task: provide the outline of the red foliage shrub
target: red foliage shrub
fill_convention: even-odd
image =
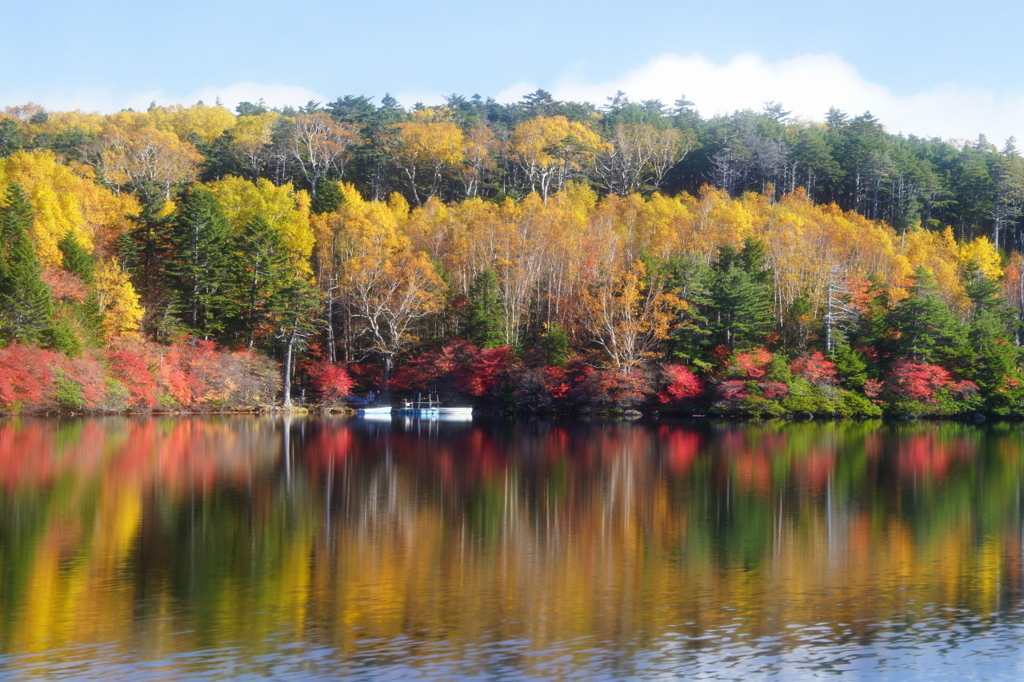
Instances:
[[[749,395],[746,387],[743,381],[739,380],[730,380],[721,382],[715,387],[714,398],[717,403],[728,405],[735,405],[741,400]]]
[[[721,344],[712,349],[710,356],[713,363],[717,365],[724,365],[732,355],[732,349],[727,344]]]
[[[55,367],[62,378],[77,385],[81,402],[78,407],[93,409],[104,405],[107,398],[107,386],[103,365],[99,359],[88,355],[76,358],[70,358],[55,352],[54,357]]]
[[[401,391],[423,390],[434,391],[439,390],[441,382],[450,383],[454,381],[454,374],[463,363],[467,347],[475,350],[475,346],[462,341],[457,341],[439,348],[431,350],[412,358],[404,365],[396,370],[389,383],[389,387]]]
[[[754,379],[762,378],[766,374],[767,365],[773,358],[773,354],[764,348],[756,348],[746,352],[736,353],[734,360],[734,366],[742,372],[749,378]]]
[[[466,352],[469,356],[467,366],[460,372],[456,382],[456,387],[467,392],[471,395],[478,397],[488,394],[501,384],[509,369],[513,355],[512,349],[507,346],[496,348],[477,349],[473,346],[466,346]]]
[[[574,383],[570,393],[570,401],[583,408],[630,408],[642,403],[650,392],[650,388],[642,372],[638,370],[596,369],[587,365],[582,371],[580,379]]]
[[[822,353],[816,351],[810,354],[797,358],[791,362],[790,368],[793,373],[816,385],[835,385],[837,381],[837,373],[833,362],[824,357]]]
[[[352,363],[347,366],[346,371],[353,380],[357,390],[377,390],[380,386],[382,379],[382,371],[380,367],[370,363]]]
[[[57,353],[12,341],[8,346],[0,351],[0,406],[10,409],[19,405],[30,406],[38,405],[51,399],[53,378],[52,369]]]
[[[788,395],[788,386],[784,383],[774,382],[760,383],[758,385],[764,398],[773,400],[783,398]]]
[[[664,389],[658,394],[658,401],[665,404],[670,403],[676,403],[684,399],[696,397],[704,392],[704,382],[683,365],[672,364],[663,367],[663,375],[668,382]]]
[[[949,387],[950,392],[957,400],[964,400],[975,395],[980,391],[980,387],[975,383],[969,380],[963,380],[963,381],[952,383]]]
[[[352,393],[354,382],[343,366],[324,361],[316,364],[309,368],[308,371],[313,388],[320,394],[322,400],[329,402],[339,402]]]
[[[903,360],[895,364],[886,379],[885,386],[888,391],[898,397],[927,402],[935,402],[935,391],[952,383],[949,374],[943,367]]]
[[[864,384],[863,391],[868,398],[874,399],[879,396],[883,388],[883,383],[876,379],[867,379]]]
[[[477,397],[490,393],[507,378],[513,355],[512,349],[506,346],[498,348],[480,348],[467,342],[459,340],[415,357],[396,371],[390,385],[400,391],[426,390],[434,392],[445,391],[461,391]]]
[[[571,381],[565,368],[554,366],[544,367],[544,385],[549,392],[552,398],[560,400],[568,397],[571,387]]]
[[[107,353],[111,375],[125,386],[129,392],[131,405],[148,408],[156,405],[157,383],[149,369],[147,361],[135,353],[126,349]]]

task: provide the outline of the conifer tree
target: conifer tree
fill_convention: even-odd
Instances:
[[[469,302],[465,320],[464,335],[469,342],[483,348],[494,348],[503,345],[505,341],[502,331],[501,304],[498,279],[493,270],[487,268],[477,273],[469,291]]]
[[[237,336],[244,337],[246,346],[253,349],[260,327],[265,326],[272,316],[272,312],[284,287],[288,284],[288,253],[281,235],[263,216],[257,215],[247,223],[241,233],[232,240],[233,279],[232,294],[234,312],[229,327]]]
[[[772,313],[773,294],[772,287],[772,274],[765,262],[765,246],[759,240],[748,238],[739,252],[729,243],[720,249],[719,258],[713,266],[714,276],[710,294],[711,299],[710,314],[713,336],[717,343],[725,344],[732,348],[745,348],[761,343],[774,324]]]
[[[87,288],[87,293],[85,301],[74,306],[74,311],[81,325],[95,336],[101,332],[102,324],[102,315],[100,309],[98,293],[96,289],[96,271],[97,265],[95,257],[77,239],[74,232],[69,230],[57,245],[62,255],[62,263],[64,269],[80,278]]]
[[[194,189],[187,194],[174,222],[169,225],[171,253],[168,259],[167,271],[178,311],[190,328],[202,334],[219,333],[223,328],[230,306],[228,295],[229,277],[229,231],[228,222],[213,194],[206,189]]]
[[[38,341],[45,338],[45,332],[53,325],[54,307],[49,289],[42,279],[42,268],[29,238],[29,233],[33,219],[33,210],[26,193],[17,182],[10,184],[4,205],[0,207],[0,334],[7,339],[15,338],[25,341]]]
[[[915,271],[910,289],[910,295],[891,310],[887,318],[888,328],[896,333],[891,347],[897,356],[931,364],[961,361],[965,348],[966,338],[965,329],[939,297],[932,275],[925,266],[919,266]]]

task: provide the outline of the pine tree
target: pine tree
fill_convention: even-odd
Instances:
[[[469,303],[465,317],[464,336],[471,343],[483,348],[495,348],[505,344],[501,312],[501,301],[499,295],[499,283],[493,270],[488,268],[477,273],[469,291]]]
[[[190,328],[201,334],[216,334],[222,330],[231,305],[228,297],[229,231],[228,222],[213,194],[206,189],[194,189],[187,194],[174,222],[169,225],[170,245],[167,272],[178,312]]]
[[[310,208],[312,213],[316,215],[333,212],[339,208],[345,201],[345,197],[338,182],[329,181],[321,183],[315,196],[313,197]]]
[[[57,245],[62,255],[62,262],[64,269],[80,278],[87,287],[87,295],[84,302],[73,306],[74,313],[83,327],[91,332],[96,340],[102,329],[102,315],[100,309],[98,293],[96,289],[96,258],[78,240],[73,231],[69,231]]]
[[[939,297],[932,275],[924,266],[919,266],[914,274],[909,296],[895,306],[887,317],[887,327],[896,333],[892,346],[896,356],[930,364],[939,363],[947,364],[961,361],[965,350],[966,338],[965,329]]]
[[[57,245],[62,255],[62,262],[64,269],[80,278],[85,284],[90,285],[94,283],[95,277],[96,262],[93,256],[78,240],[73,231],[69,231]]]
[[[772,313],[773,296],[772,285],[772,275],[765,262],[765,250],[762,242],[748,237],[740,251],[728,244],[721,248],[717,262],[713,266],[714,274],[709,315],[714,339],[732,348],[743,348],[760,344],[774,325]]]
[[[250,348],[254,347],[257,334],[269,321],[280,294],[288,282],[288,255],[280,233],[262,216],[258,215],[249,221],[240,233],[232,240],[231,251],[232,289],[231,293],[233,312],[228,328],[238,337],[244,337],[246,346]]]
[[[5,203],[0,209],[0,335],[8,339],[16,338],[23,341],[37,341],[45,339],[47,330],[53,325],[54,307],[48,286],[42,281],[42,268],[29,237],[29,233],[33,220],[33,210],[28,198],[21,186],[15,182],[9,187]]]

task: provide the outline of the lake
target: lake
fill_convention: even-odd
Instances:
[[[624,423],[468,422],[213,416],[61,419],[12,418],[0,421],[0,679],[112,680],[241,679],[608,680],[1019,679],[1024,671],[1021,481],[1024,426],[917,423]]]

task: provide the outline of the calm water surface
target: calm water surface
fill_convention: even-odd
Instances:
[[[227,417],[0,421],[0,679],[130,680],[641,679],[852,680],[1019,679],[1024,672],[1021,493],[1024,426],[980,427],[944,424],[490,424]]]

